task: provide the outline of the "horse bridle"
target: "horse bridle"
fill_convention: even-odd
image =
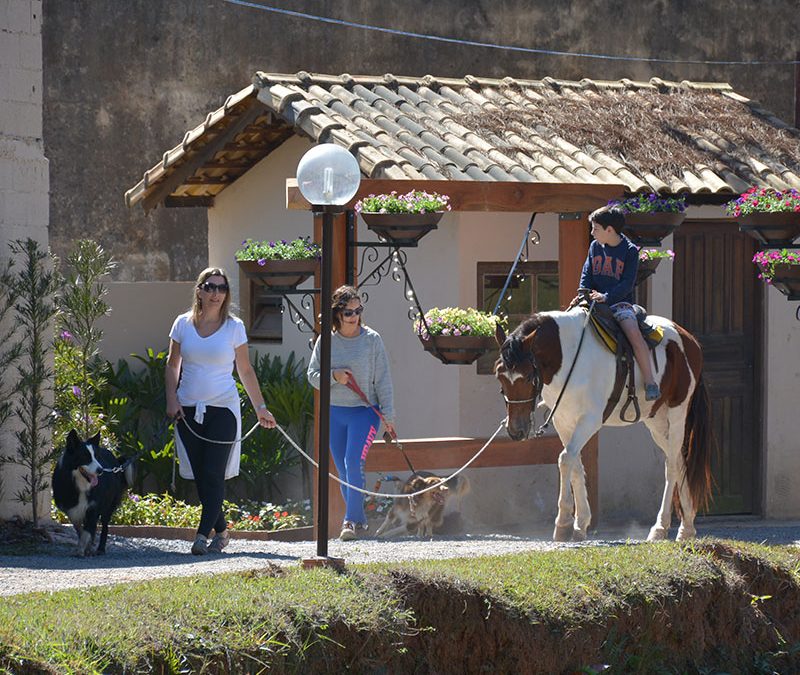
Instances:
[[[514,404],[533,403],[535,408],[536,401],[537,401],[541,394],[542,384],[542,380],[533,355],[531,352],[527,352],[527,356],[532,368],[531,374],[526,378],[531,384],[533,388],[533,398],[511,400],[507,397],[501,387],[501,393],[506,404]]]

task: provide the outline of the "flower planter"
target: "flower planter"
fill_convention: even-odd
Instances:
[[[663,239],[673,233],[685,218],[685,214],[677,212],[649,212],[645,213],[626,213],[624,233],[638,246],[661,246]]]
[[[375,213],[362,211],[361,215],[368,228],[388,241],[399,246],[413,246],[427,233],[437,228],[438,223],[445,212],[415,213]]]
[[[794,241],[800,237],[800,213],[792,212],[759,212],[737,217],[740,231],[745,232],[767,247],[776,248],[792,246]]]
[[[641,283],[654,274],[662,258],[652,258],[654,259],[640,260],[637,272],[635,283],[636,286],[640,285]]]
[[[314,275],[319,269],[319,263],[316,258],[298,260],[266,260],[263,265],[251,260],[237,261],[240,268],[248,278],[252,279],[278,292],[293,289]]]
[[[496,345],[495,338],[491,336],[477,336],[463,335],[459,336],[449,335],[432,336],[427,340],[418,336],[425,350],[431,353],[443,363],[464,365],[472,363]]]
[[[774,274],[771,280],[771,285],[778,289],[782,293],[786,295],[789,301],[793,301],[800,300],[800,265],[784,263],[779,263],[774,266]]]

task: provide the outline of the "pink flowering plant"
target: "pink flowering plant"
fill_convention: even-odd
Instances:
[[[778,250],[772,250],[760,251],[754,255],[753,262],[759,267],[760,271],[758,278],[764,281],[768,284],[771,284],[776,272],[775,267],[780,264],[796,265],[800,265],[800,250],[784,249]]]
[[[428,213],[450,211],[449,196],[421,190],[416,190],[400,195],[396,191],[386,194],[370,195],[358,201],[354,207],[356,212],[375,213]]]
[[[797,189],[781,190],[770,188],[761,188],[753,187],[726,205],[726,214],[735,217],[757,213],[772,213],[791,212],[800,213],[800,193]]]
[[[428,329],[420,318],[414,324],[415,333],[426,341],[432,336],[478,336],[482,337],[494,335],[496,326],[500,318],[495,315],[472,308],[433,308],[424,314]]]
[[[257,261],[262,267],[267,261],[276,260],[302,260],[318,258],[321,256],[321,249],[319,245],[310,241],[309,237],[300,237],[291,241],[284,240],[262,241],[257,241],[249,238],[243,241],[241,248],[236,251],[235,255],[236,261]]]
[[[663,196],[653,193],[637,193],[631,197],[623,200],[618,200],[610,201],[608,205],[617,207],[622,210],[624,214],[635,213],[683,213],[686,208],[685,196],[678,197],[678,198]]]
[[[639,260],[643,261],[659,259],[669,259],[671,262],[675,257],[675,252],[669,249],[665,250],[650,248],[641,248],[639,251]]]

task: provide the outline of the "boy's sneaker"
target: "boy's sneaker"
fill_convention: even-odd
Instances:
[[[210,553],[221,553],[223,549],[227,546],[230,540],[230,534],[227,529],[222,532],[215,535],[208,546],[207,551]]]
[[[645,387],[645,401],[652,401],[656,400],[660,397],[661,393],[658,384],[652,383],[654,384],[647,384]]]
[[[206,536],[200,535],[198,534],[191,548],[191,553],[194,555],[205,555],[208,551],[208,541]]]
[[[344,521],[340,535],[339,539],[342,541],[351,541],[357,539],[356,530],[356,526],[354,522],[348,521]]]

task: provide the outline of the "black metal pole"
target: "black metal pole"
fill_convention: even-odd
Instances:
[[[322,280],[319,299],[321,319],[320,354],[320,402],[318,435],[319,443],[318,471],[317,542],[317,557],[326,558],[328,554],[329,468],[329,437],[331,370],[331,320],[330,301],[332,294],[332,238],[333,214],[330,207],[325,207],[322,214]]]

